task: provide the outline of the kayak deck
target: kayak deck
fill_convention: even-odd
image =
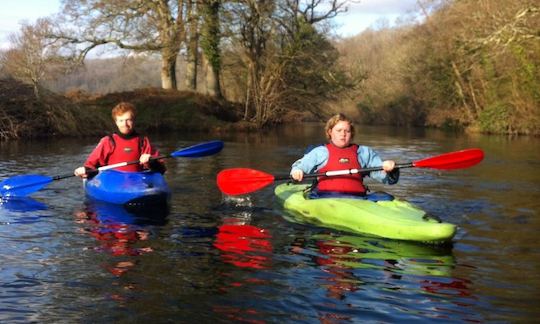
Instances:
[[[167,203],[170,197],[170,190],[162,174],[148,171],[142,172],[125,172],[114,170],[108,170],[101,172],[91,179],[85,182],[85,188],[86,194],[89,198],[114,204],[133,205],[162,204]]]
[[[441,222],[430,217],[422,210],[407,202],[395,199],[391,201],[374,201],[362,199],[338,198],[305,199],[304,192],[308,185],[302,185],[285,183],[275,187],[275,193],[285,209],[294,215],[313,223],[350,232],[368,234],[386,238],[404,240],[435,243],[449,242],[455,234],[457,227],[453,224]]]

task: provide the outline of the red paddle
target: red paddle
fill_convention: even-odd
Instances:
[[[245,168],[232,168],[223,170],[217,174],[217,185],[222,192],[229,195],[239,195],[253,192],[263,188],[275,181],[291,179],[289,175],[281,176],[276,176],[257,170]],[[483,159],[484,155],[483,151],[479,149],[467,149],[459,151],[447,153],[413,162],[400,164],[396,164],[395,168],[406,168],[415,167],[448,170],[468,168],[477,164]],[[308,174],[304,175],[304,178],[311,178],[325,176],[332,176],[365,173],[384,170],[381,167],[373,167],[373,168],[330,171],[324,173]]]

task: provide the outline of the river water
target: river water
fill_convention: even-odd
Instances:
[[[248,167],[275,174],[287,173],[290,165],[310,145],[324,142],[320,125],[305,124],[258,134],[156,134],[151,137],[162,153],[209,140],[220,139],[225,142],[225,149],[217,155],[196,159],[168,159],[166,178],[173,192],[169,214],[150,212],[138,218],[121,208],[85,201],[81,181],[74,177],[53,182],[27,199],[15,201],[2,200],[0,207],[0,322],[228,322],[235,321],[255,323],[274,322],[337,323],[360,322],[433,322],[530,322],[540,317],[540,288],[540,139],[478,135],[472,136],[421,130],[362,127],[356,137],[358,143],[371,146],[384,158],[406,163],[447,152],[476,147],[485,150],[485,160],[475,167],[453,171],[441,171],[415,168],[402,170],[400,182],[392,187],[369,183],[372,190],[384,190],[458,226],[458,232],[451,245],[436,246],[395,241],[348,233],[295,221],[279,208],[273,196],[273,185],[246,196],[226,197],[216,188],[215,177],[220,170],[233,167]],[[70,140],[22,141],[0,144],[0,181],[21,174],[61,175],[71,171],[82,163],[98,139]]]

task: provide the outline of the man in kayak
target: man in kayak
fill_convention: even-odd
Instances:
[[[99,167],[122,162],[127,162],[139,160],[139,164],[132,164],[116,168],[116,170],[135,172],[147,169],[164,173],[166,169],[163,162],[158,160],[151,160],[150,158],[159,156],[159,152],[152,147],[148,137],[138,134],[134,129],[134,122],[136,115],[136,109],[133,104],[126,102],[121,102],[112,109],[112,117],[119,131],[103,137],[87,159],[83,166],[74,170],[74,175],[85,178]]]
[[[396,184],[399,179],[399,169],[394,169],[396,163],[391,160],[382,161],[378,154],[369,147],[350,143],[354,136],[354,124],[343,114],[336,114],[327,121],[325,128],[326,138],[330,140],[328,144],[319,146],[307,153],[300,159],[294,162],[290,173],[292,178],[297,181],[302,181],[304,174],[343,170],[382,167],[384,171],[372,171],[368,176],[385,184]],[[363,183],[361,172],[357,174],[319,177],[310,194],[310,198],[317,198],[342,195],[365,196],[367,190]]]

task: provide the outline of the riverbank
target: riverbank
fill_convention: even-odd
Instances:
[[[188,91],[165,90],[156,88],[145,88],[125,92],[111,93],[100,96],[88,96],[77,94],[67,94],[71,101],[87,112],[91,112],[107,120],[109,131],[116,129],[111,120],[111,108],[121,101],[129,101],[137,107],[137,128],[141,131],[176,131],[180,130],[199,131],[217,131],[230,128],[240,122],[242,109],[240,105],[221,100],[217,100],[208,96]]]
[[[121,101],[130,101],[138,108],[137,127],[141,132],[186,130],[195,131],[225,131],[231,128],[249,130],[256,126],[241,120],[242,106],[188,91],[170,91],[153,88],[140,89],[132,91],[99,95],[89,95],[79,92],[71,92],[64,96],[42,89],[40,99],[35,97],[32,87],[12,79],[1,79],[0,84],[0,140],[22,139],[27,138],[90,136],[105,134],[116,129],[110,115],[112,107]]]

